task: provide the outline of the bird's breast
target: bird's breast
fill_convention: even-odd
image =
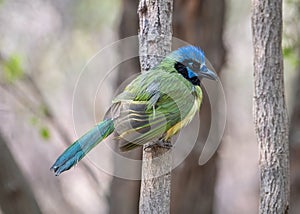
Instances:
[[[194,102],[192,107],[188,114],[181,121],[177,123],[168,130],[165,135],[164,139],[167,140],[174,135],[183,127],[190,123],[196,113],[200,108],[202,99],[202,92],[200,87],[196,85],[195,89]]]

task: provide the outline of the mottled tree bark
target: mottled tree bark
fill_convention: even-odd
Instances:
[[[29,214],[42,213],[37,203],[28,183],[14,159],[1,133],[0,134],[0,150],[1,152],[0,159],[0,207],[4,213],[20,213]]]
[[[171,50],[173,1],[171,0],[160,1],[156,0],[140,0],[138,11],[139,15],[139,39],[140,61],[142,72],[149,70],[158,64]],[[143,153],[142,178],[141,185],[139,213],[170,213],[170,196],[171,174],[171,170],[172,160],[170,150],[156,146]]]
[[[283,73],[283,60],[281,43],[282,39],[282,1],[260,0],[252,0],[252,27],[254,51],[254,115],[257,139],[258,139],[260,155],[259,163],[260,169],[260,202],[259,213],[288,213],[289,205],[289,157],[288,134],[288,118],[285,101]]]

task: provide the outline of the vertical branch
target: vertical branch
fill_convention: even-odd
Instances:
[[[162,58],[171,51],[172,27],[172,18],[173,0],[167,0],[163,1],[155,0],[140,0],[138,11],[140,24],[139,25],[139,38],[140,62],[142,71],[146,71],[152,68],[160,62]],[[171,167],[172,163],[171,152],[164,148],[156,147],[152,147],[151,151],[143,152],[142,176],[140,198],[140,205],[139,209],[140,213],[170,213],[170,196],[171,174]]]
[[[146,71],[152,68],[156,65],[171,51],[172,29],[172,20],[173,0],[140,0],[138,9],[139,17],[139,47],[140,59],[141,67],[142,71]]]
[[[254,92],[254,114],[256,133],[258,140],[260,152],[260,159],[259,163],[260,167],[260,213],[287,213],[289,205],[289,167],[288,124],[288,119],[285,101],[283,74],[283,60],[281,43],[282,39],[282,1],[260,0],[253,0],[252,25],[254,52],[254,81],[255,85]]]

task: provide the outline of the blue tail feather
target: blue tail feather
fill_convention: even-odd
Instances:
[[[77,163],[93,148],[99,143],[111,134],[114,130],[114,125],[113,120],[109,119],[108,119],[101,122],[76,141],[70,146],[61,154],[53,165],[53,166],[49,169],[54,171],[56,176],[60,175],[63,172],[69,169]]]

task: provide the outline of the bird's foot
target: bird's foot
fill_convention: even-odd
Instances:
[[[166,141],[162,139],[159,139],[158,141],[151,143],[149,143],[146,147],[145,145],[144,151],[149,152],[151,151],[151,149],[158,146],[158,147],[167,149],[171,149],[173,145],[172,145],[171,141]]]

